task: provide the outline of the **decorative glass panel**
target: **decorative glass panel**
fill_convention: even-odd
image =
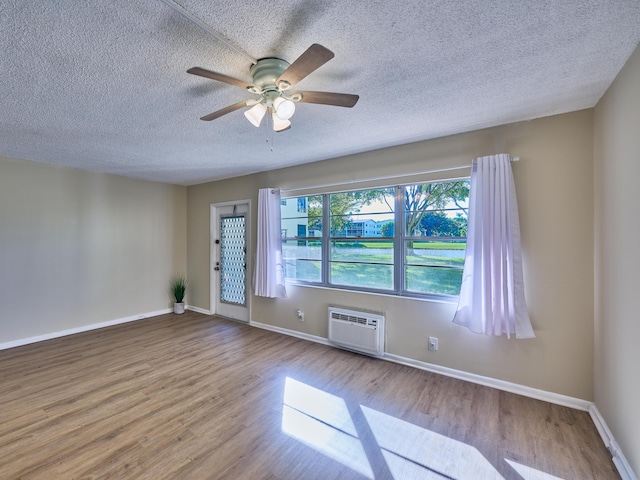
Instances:
[[[220,300],[223,302],[241,305],[245,305],[245,258],[246,254],[245,237],[245,216],[230,216],[221,218],[220,232],[221,230],[220,261],[221,277]]]

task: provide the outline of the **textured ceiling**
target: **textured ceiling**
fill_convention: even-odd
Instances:
[[[336,57],[299,83],[299,89],[360,94],[360,101],[353,109],[299,103],[289,131],[275,135],[250,125],[239,110],[208,123],[199,117],[253,96],[236,87],[187,74],[187,68],[198,66],[248,81],[251,62],[160,0],[117,1],[113,0],[39,1],[0,0],[0,155],[177,184],[188,185],[487,127],[592,107],[598,101],[640,41],[640,1],[636,0],[459,0],[425,1],[256,0],[244,1],[179,0],[180,5],[255,59],[274,55],[291,62],[315,42],[333,50]],[[265,140],[268,134],[274,143],[273,152]]]

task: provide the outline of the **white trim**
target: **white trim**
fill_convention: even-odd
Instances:
[[[185,306],[186,310],[188,310],[207,315],[212,315],[212,312],[209,310],[204,309],[199,307],[188,305]]]
[[[75,334],[130,322],[140,320],[165,314],[172,313],[173,309],[170,308],[121,318],[94,324],[85,325],[78,327],[27,338],[24,338],[3,343],[0,343],[0,350],[7,349],[43,341]]]
[[[385,353],[383,358],[393,362],[414,367],[419,369],[478,384],[521,395],[559,405],[568,407],[584,411],[589,411],[592,402],[564,395],[546,391],[510,382],[483,376],[467,372],[404,357],[388,353]]]
[[[298,338],[329,346],[336,346],[329,343],[329,342],[326,338],[304,333],[275,326],[252,321],[250,321],[249,324],[251,326],[271,331]]]
[[[605,445],[611,454],[614,463],[622,479],[623,480],[638,480],[631,468],[623,453],[615,440],[613,435],[599,411],[596,405],[592,404],[589,410],[592,419]]]
[[[359,290],[348,289],[333,285],[332,286],[304,283],[297,283],[291,279],[287,279],[286,284],[288,289],[290,286],[297,287],[321,289],[335,292],[337,291],[341,292],[354,293],[368,295],[372,295],[378,297],[401,298],[401,299],[425,302],[449,304],[458,305],[458,297],[430,296],[420,296],[400,295],[389,293],[375,291]],[[313,237],[317,239],[321,237]]]

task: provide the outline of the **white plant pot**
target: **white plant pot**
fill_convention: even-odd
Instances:
[[[177,314],[183,314],[185,310],[185,304],[184,302],[182,303],[174,303],[174,313]]]

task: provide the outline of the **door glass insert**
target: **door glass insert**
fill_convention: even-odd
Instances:
[[[246,254],[245,231],[245,217],[242,215],[238,216],[221,216],[220,223],[221,242],[220,247],[220,272],[221,276],[220,285],[220,298],[221,302],[243,305],[245,304],[245,258]]]

